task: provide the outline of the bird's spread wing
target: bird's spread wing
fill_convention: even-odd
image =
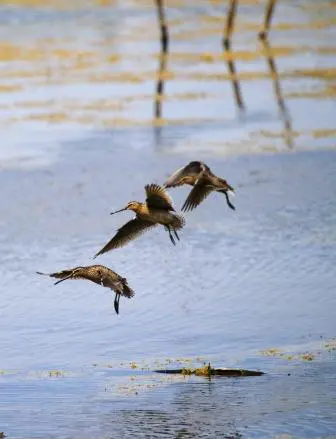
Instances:
[[[93,257],[96,257],[113,249],[115,249],[123,246],[143,233],[150,228],[155,226],[157,224],[137,218],[134,218],[125,224],[120,228],[118,230],[114,237]]]
[[[195,185],[189,194],[185,202],[182,207],[182,211],[190,211],[197,207],[213,190],[213,188],[207,185],[205,181],[200,181],[199,183]]]
[[[163,187],[156,184],[145,185],[146,197],[147,195],[146,201],[148,208],[156,208],[168,210],[173,211],[175,210],[172,205],[173,204],[172,199],[168,193]]]
[[[179,169],[171,175],[168,179],[163,185],[168,188],[183,185],[185,182],[186,177],[193,177],[197,178],[202,172],[206,171],[211,172],[207,165],[202,162],[196,161],[192,161],[186,166]]]

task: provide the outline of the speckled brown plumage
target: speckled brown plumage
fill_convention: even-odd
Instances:
[[[146,196],[147,197],[145,202],[132,201],[128,203],[126,207],[115,212],[110,213],[112,214],[126,210],[133,210],[137,215],[131,220],[118,229],[115,235],[94,257],[123,246],[132,240],[136,238],[146,231],[158,225],[163,225],[168,232],[171,241],[175,246],[175,240],[173,234],[179,240],[177,230],[182,229],[185,223],[183,216],[176,213],[172,204],[172,200],[165,188],[156,184],[145,185]]]
[[[234,189],[228,184],[226,180],[216,176],[205,163],[198,161],[192,161],[187,165],[179,169],[170,176],[163,186],[167,188],[180,186],[186,184],[194,186],[183,205],[181,211],[188,211],[192,210],[196,207],[213,191],[219,192],[224,194],[228,205],[231,209],[235,210],[235,208],[230,201],[228,196],[228,192],[234,192]]]
[[[86,279],[103,286],[112,289],[116,294],[114,304],[115,310],[118,315],[119,311],[119,305],[120,295],[129,298],[134,297],[134,291],[129,286],[126,278],[121,276],[107,267],[100,265],[94,265],[90,266],[78,267],[68,269],[53,273],[47,273],[37,272],[37,274],[44,275],[59,279],[55,284],[56,285],[61,282],[68,279]]]

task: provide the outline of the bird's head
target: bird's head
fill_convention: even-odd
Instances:
[[[112,212],[111,211],[111,215],[119,212],[127,210],[131,210],[135,212],[137,212],[139,209],[141,205],[141,203],[137,201],[130,201],[125,207],[119,210]]]
[[[234,196],[235,192],[235,191],[233,187],[229,185],[227,181],[224,179],[220,179],[221,183],[223,187],[221,188],[228,192],[231,192]]]
[[[131,210],[135,212],[137,212],[137,211],[141,206],[143,204],[137,201],[130,201],[127,205],[125,209],[127,210]]]

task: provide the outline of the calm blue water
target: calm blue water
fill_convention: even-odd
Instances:
[[[189,215],[179,244],[174,248],[163,230],[152,231],[128,246],[102,256],[98,261],[126,276],[136,293],[133,300],[122,300],[119,317],[113,311],[113,294],[85,281],[67,282],[55,287],[49,279],[34,275],[36,270],[50,271],[92,263],[92,256],[130,215],[109,216],[111,209],[122,207],[128,199],[143,199],[143,185],[149,182],[162,182],[168,173],[189,160],[189,156],[171,155],[160,152],[160,144],[150,140],[151,132],[126,132],[64,145],[61,161],[47,169],[31,171],[5,171],[0,174],[2,205],[7,207],[2,214],[2,293],[0,323],[2,361],[0,426],[14,437],[53,437],[54,432],[65,437],[93,437],[126,437],[133,431],[150,431],[153,438],[164,422],[167,438],[186,428],[186,437],[198,437],[198,430],[216,437],[221,432],[246,434],[258,437],[287,432],[303,437],[316,437],[333,432],[335,400],[335,355],[325,351],[323,339],[335,335],[335,201],[331,195],[335,186],[335,152],[327,152],[243,157],[226,160],[210,157],[205,161],[237,188],[236,211],[230,211],[221,197],[215,194]],[[268,376],[237,380],[215,380],[208,385],[204,379],[167,383],[149,375],[143,384],[137,373],[143,367],[147,370],[181,357],[192,358],[195,365],[209,360],[219,366],[260,368],[268,372]],[[323,351],[312,363],[289,362],[261,356],[259,351],[274,346],[292,352]],[[131,145],[140,136],[148,136],[148,147],[130,152],[122,145],[127,141]],[[176,206],[180,206],[188,192],[187,188],[171,190]],[[137,364],[135,388],[139,387],[138,396],[127,371],[133,361]],[[47,371],[62,370],[63,377],[49,377]],[[191,415],[184,422],[180,416],[185,409]],[[322,419],[316,427],[315,416]]]

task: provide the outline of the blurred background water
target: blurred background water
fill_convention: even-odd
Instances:
[[[257,39],[267,2],[240,0],[230,54],[222,51],[221,41],[229,2],[168,0],[164,7],[170,34],[169,55],[161,57],[156,5],[148,1],[72,1],[14,0],[0,3],[0,132],[0,203],[1,289],[0,312],[0,428],[9,438],[224,437],[333,437],[336,431],[335,340],[336,241],[335,68],[336,9],[334,1],[279,1],[276,6],[268,48]],[[136,293],[132,300],[121,299],[119,316],[114,313],[112,293],[86,281],[65,282],[55,288],[51,279],[37,277],[35,271],[53,271],[93,263],[92,257],[130,216],[127,212],[111,218],[109,211],[122,207],[131,199],[143,200],[145,183],[162,183],[170,173],[192,160],[202,159],[237,189],[236,211],[228,210],[224,197],[214,194],[186,217],[187,223],[177,247],[172,246],[164,230],[157,229],[126,246],[96,259],[126,277]],[[261,369],[268,375],[241,379],[184,378],[156,376],[151,371],[160,367],[199,365],[209,361],[216,366]],[[234,61],[245,111],[238,110],[227,61]],[[190,189],[185,187],[170,190],[177,208],[181,206]],[[158,81],[164,81],[164,93],[156,94]]]

